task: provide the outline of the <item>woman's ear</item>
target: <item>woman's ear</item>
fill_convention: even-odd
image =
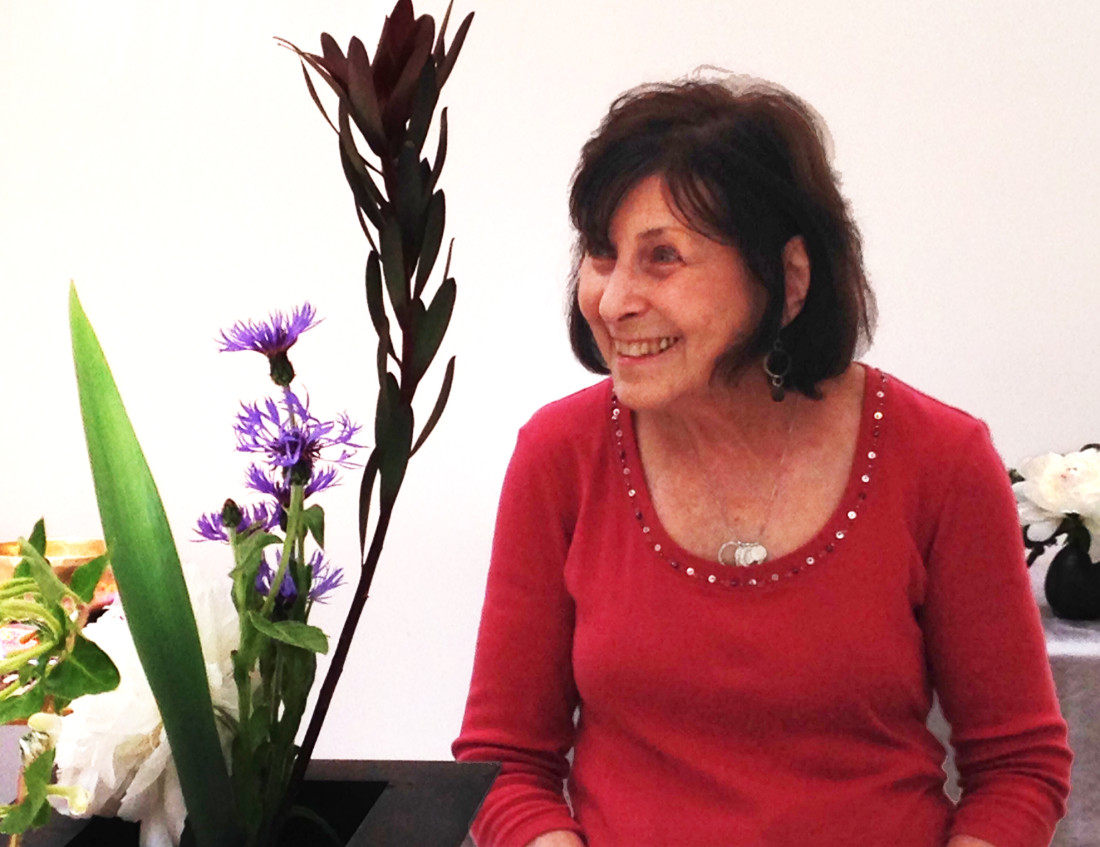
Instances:
[[[804,304],[809,289],[811,272],[810,262],[803,237],[799,235],[791,238],[783,249],[783,263],[785,279],[785,302],[783,320],[784,327],[799,314]]]

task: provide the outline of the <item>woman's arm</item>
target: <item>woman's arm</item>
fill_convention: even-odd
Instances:
[[[927,582],[924,603],[919,612],[933,682],[950,726],[962,792],[951,830],[951,847],[965,832],[974,844],[994,843],[999,847],[1040,847],[1049,844],[1055,824],[1065,813],[1072,756],[1066,742],[1067,734],[1054,689],[1043,631],[1027,573],[1014,498],[1002,463],[983,425],[976,424],[940,481],[942,497],[926,562]]]
[[[946,847],[996,847],[989,842],[963,835],[959,835],[950,839]]]
[[[563,796],[563,783],[570,770],[566,755],[572,745],[577,698],[572,673],[573,602],[565,588],[563,571],[571,539],[576,489],[559,441],[546,437],[535,421],[522,430],[503,485],[469,695],[462,730],[452,749],[458,760],[498,761],[503,766],[473,826],[474,839],[484,847],[525,847],[545,833],[580,831]],[[565,840],[562,847],[582,842]]]
[[[526,847],[584,847],[583,841],[573,832],[560,830],[543,834],[529,843]],[[971,844],[947,845],[949,847],[982,847],[982,843],[975,842]]]

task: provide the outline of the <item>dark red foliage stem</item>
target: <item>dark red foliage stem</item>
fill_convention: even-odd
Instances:
[[[371,584],[379,561],[393,508],[383,506],[363,565],[355,594],[327,672],[319,692],[319,696],[296,759],[287,794],[288,805],[297,794],[303,780],[354,638],[355,632],[368,597]]]

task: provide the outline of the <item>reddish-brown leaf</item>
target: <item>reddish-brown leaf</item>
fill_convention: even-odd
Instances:
[[[459,27],[450,49],[444,59],[443,63],[439,68],[438,86],[442,88],[450,74],[456,61],[474,16],[473,11],[466,16]]]
[[[353,37],[349,43],[347,64],[348,68],[348,93],[350,98],[352,116],[371,149],[380,157],[386,155],[386,139],[382,121],[382,115],[373,80],[373,75],[366,49],[359,38]]]

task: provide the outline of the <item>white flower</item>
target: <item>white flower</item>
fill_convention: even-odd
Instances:
[[[109,654],[120,671],[120,684],[114,691],[77,698],[65,718],[57,747],[58,784],[82,787],[89,795],[88,813],[141,821],[141,847],[171,847],[179,842],[186,814],[178,778],[157,706],[144,674],[120,605],[116,603],[101,618],[84,629],[84,634]],[[238,647],[239,621],[230,596],[231,580],[227,575],[212,578],[184,565],[184,573],[196,619],[213,702],[236,717],[237,698],[230,653]],[[230,740],[223,736],[223,747]]]
[[[1017,470],[1025,480],[1014,485],[1017,496],[1027,501],[1048,517],[1065,515],[1073,513],[1085,518],[1100,520],[1100,451],[1092,449],[1062,455],[1051,453],[1025,460]]]

